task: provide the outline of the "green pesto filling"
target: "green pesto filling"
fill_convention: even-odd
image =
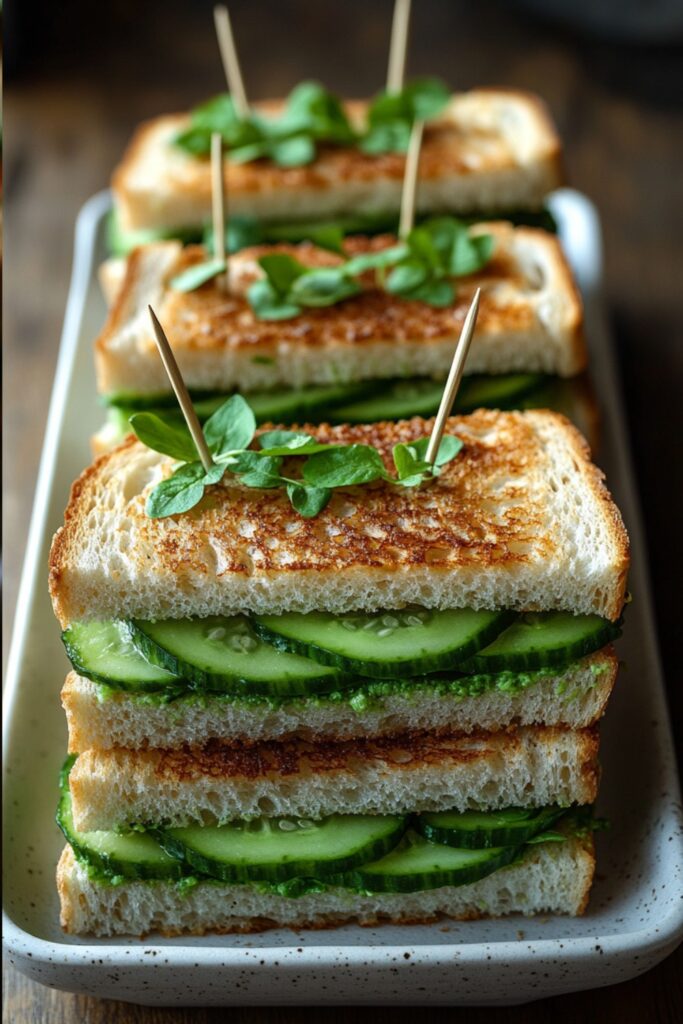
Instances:
[[[547,679],[556,677],[560,671],[568,672],[576,662],[571,662],[562,670],[541,670],[525,672],[504,671],[500,673],[453,677],[436,675],[408,680],[368,680],[355,688],[307,696],[285,697],[256,694],[235,695],[231,694],[190,692],[184,687],[168,687],[162,691],[137,693],[126,690],[126,697],[140,706],[157,706],[175,704],[180,714],[188,706],[210,707],[216,701],[228,703],[235,707],[301,709],[334,705],[345,705],[358,713],[381,709],[388,698],[399,696],[416,702],[428,694],[458,700],[475,697],[494,692],[509,694],[519,693]],[[599,678],[608,668],[603,662],[590,665],[592,678],[588,686],[572,687],[569,681],[560,679],[555,685],[555,693],[568,703],[585,694],[587,689],[596,685]],[[115,699],[123,691],[103,683],[95,683],[100,701]]]

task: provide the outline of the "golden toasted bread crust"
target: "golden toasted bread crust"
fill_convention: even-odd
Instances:
[[[269,161],[262,160],[243,164],[226,164],[225,180],[231,195],[263,191],[275,188],[324,188],[331,181],[386,178],[402,180],[405,169],[405,155],[400,153],[366,154],[357,147],[320,146],[318,156],[312,164],[294,168],[282,168]],[[420,178],[426,180],[452,174],[472,174],[472,164],[462,157],[469,139],[464,139],[447,112],[425,126],[420,159]],[[532,109],[539,138],[539,155],[556,166],[557,184],[562,183],[561,144],[546,104],[536,94],[523,90],[487,87],[475,90],[476,95],[495,98],[500,96],[523,103]],[[189,115],[177,113],[143,122],[136,131],[112,177],[114,192],[124,192],[130,175],[138,161],[149,134],[163,121],[168,121],[177,132],[182,131],[189,123]],[[355,124],[363,123],[369,103],[364,100],[352,100],[345,103],[347,114]],[[277,115],[284,105],[281,100],[267,100],[254,104],[255,108],[265,115]],[[483,128],[471,131],[470,139],[497,139],[501,133]],[[512,153],[499,153],[494,165],[498,167],[513,163]],[[208,184],[201,182],[210,197],[208,159],[198,158],[195,163],[204,167]],[[200,183],[198,178],[191,183],[196,187]]]
[[[516,247],[525,243],[541,253],[552,277],[549,292],[564,299],[563,313],[554,328],[564,337],[560,359],[562,372],[579,373],[588,361],[583,336],[582,302],[558,240],[542,230],[492,223],[484,228],[498,240],[493,259],[479,272],[459,280],[454,305],[443,308],[396,297],[367,283],[363,293],[331,307],[306,310],[292,320],[274,321],[259,319],[252,311],[243,291],[229,293],[216,278],[194,291],[182,292],[170,288],[171,278],[208,257],[202,245],[181,248],[174,243],[157,243],[155,249],[178,250],[161,285],[163,297],[155,304],[157,314],[167,328],[178,357],[219,352],[226,355],[243,353],[270,359],[282,351],[339,349],[356,350],[383,342],[394,345],[396,373],[401,369],[401,343],[423,342],[426,346],[455,341],[477,287],[482,289],[476,336],[501,337],[508,344],[511,333],[523,338],[532,331],[545,330],[537,304],[538,293],[523,270]],[[145,254],[144,248],[130,254],[124,280],[95,346],[100,388],[106,391],[109,377],[108,359],[113,356],[119,336],[139,304],[137,297]],[[286,253],[308,266],[332,266],[342,262],[339,256],[305,243],[255,247],[239,253],[239,264],[255,265],[258,258],[268,253]],[[348,238],[345,244],[348,255],[384,250],[397,241],[387,235],[370,239],[361,237]],[[150,328],[137,343],[139,357],[159,362]]]
[[[128,468],[141,462],[170,474],[173,462],[155,455],[131,438],[89,467],[73,485],[63,527],[55,535],[50,556],[50,589],[55,611],[62,624],[89,613],[78,591],[84,546],[95,540],[88,516],[109,494],[109,529],[113,531],[120,515],[133,539],[126,552],[126,564],[143,577],[149,573],[179,594],[189,578],[224,586],[233,580],[282,580],[297,573],[299,581],[363,572],[370,583],[375,575],[421,569],[436,576],[476,570],[484,581],[486,571],[546,565],[563,558],[563,538],[546,519],[554,489],[529,484],[529,475],[550,473],[545,447],[547,430],[571,460],[576,477],[570,493],[587,491],[596,503],[597,516],[614,550],[596,606],[605,615],[616,620],[622,609],[629,558],[628,540],[621,518],[603,483],[603,473],[590,463],[587,443],[564,417],[549,412],[505,413],[480,410],[470,416],[451,418],[446,429],[466,442],[459,456],[444,467],[439,478],[418,488],[399,488],[384,482],[335,490],[328,506],[313,520],[295,515],[282,488],[265,491],[245,487],[232,476],[209,490],[200,504],[189,513],[160,520],[147,517],[144,508],[149,485],[126,482]],[[390,471],[393,445],[429,436],[433,422],[417,418],[408,421],[353,426],[307,425],[304,429],[325,443],[374,445]]]

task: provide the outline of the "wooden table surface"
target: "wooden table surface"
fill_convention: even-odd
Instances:
[[[681,390],[683,355],[681,303],[683,252],[683,52],[680,45],[642,49],[586,39],[516,13],[513,4],[422,1],[416,5],[409,72],[441,74],[457,88],[502,83],[536,90],[546,97],[565,140],[569,180],[595,200],[603,217],[606,251],[606,291],[617,343],[648,540],[665,671],[671,684],[681,675],[676,657],[681,566],[675,562],[675,540],[680,541]],[[103,186],[137,120],[186,106],[223,88],[208,3],[168,2],[164,6],[128,2],[94,5],[79,1],[68,5],[24,5],[5,95],[5,461],[5,632],[11,623],[68,284],[74,219],[84,200]],[[303,76],[318,78],[347,95],[369,94],[382,84],[390,0],[259,2],[232,2],[248,89],[253,97],[280,94]],[[440,1015],[471,1022],[597,1019],[619,1023],[681,1020],[681,950],[647,975],[613,988],[559,998],[517,1009],[441,1011]],[[154,1010],[53,992],[8,970],[4,1019],[12,1024],[210,1022],[226,1018],[223,1010]],[[315,1021],[319,1010],[230,1010],[236,1023]],[[400,1022],[426,1019],[434,1010],[355,1010],[354,1019]],[[681,688],[670,685],[671,710],[680,721]],[[325,1019],[340,1022],[347,1011],[331,1009]]]

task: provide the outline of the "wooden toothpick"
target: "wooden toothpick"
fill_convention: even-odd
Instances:
[[[245,119],[250,115],[250,109],[243,81],[227,6],[219,5],[214,8],[214,20],[222,62],[229,90],[239,117]]]
[[[400,92],[403,87],[405,69],[407,45],[411,5],[411,0],[395,0],[393,15],[390,49],[386,88],[387,92],[392,93]]]
[[[214,464],[191,400],[168,340],[159,321],[150,304],[148,308],[158,348],[163,364],[181,408],[184,417],[205,471],[209,471]]]
[[[223,145],[222,136],[217,132],[213,132],[211,138],[212,203],[213,237],[213,254],[215,259],[225,262],[225,219],[224,196]]]
[[[424,124],[422,120],[416,120],[413,125],[406,160],[401,202],[399,229],[399,238],[405,238],[412,229],[414,224],[420,155]]]
[[[437,455],[447,419],[450,414],[462,377],[466,359],[474,332],[479,306],[481,289],[477,288],[465,319],[455,351],[449,374],[430,438],[425,457],[426,462],[433,465]]]

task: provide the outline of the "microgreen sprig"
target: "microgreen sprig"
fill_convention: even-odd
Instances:
[[[366,444],[327,444],[306,433],[286,430],[268,430],[256,438],[256,448],[251,447],[256,429],[255,417],[247,402],[239,395],[233,395],[204,424],[203,433],[214,462],[207,471],[198,459],[192,436],[184,425],[170,424],[152,413],[139,413],[129,420],[137,437],[149,447],[182,463],[171,476],[158,483],[148,496],[145,512],[153,519],[187,512],[201,501],[207,487],[220,482],[227,472],[236,476],[244,486],[263,489],[284,487],[293,508],[305,518],[315,517],[327,505],[335,488],[362,485],[379,479],[402,487],[414,487],[439,474],[443,465],[455,458],[463,444],[456,436],[443,436],[433,467],[425,461],[428,439],[398,444],[392,449],[396,476],[388,473],[378,450]],[[285,460],[297,459],[293,466],[294,476],[284,476],[282,471]]]
[[[452,305],[456,295],[455,279],[478,271],[490,260],[494,246],[492,235],[472,234],[465,223],[450,217],[433,218],[413,229],[402,242],[383,250],[360,254],[332,267],[308,268],[289,255],[281,253],[262,256],[258,261],[265,276],[251,285],[247,294],[249,304],[258,318],[269,320],[289,319],[300,315],[304,308],[312,308],[332,305],[359,293],[361,289],[357,279],[371,270],[375,272],[377,285],[393,295],[408,300],[418,300],[437,307]]]

